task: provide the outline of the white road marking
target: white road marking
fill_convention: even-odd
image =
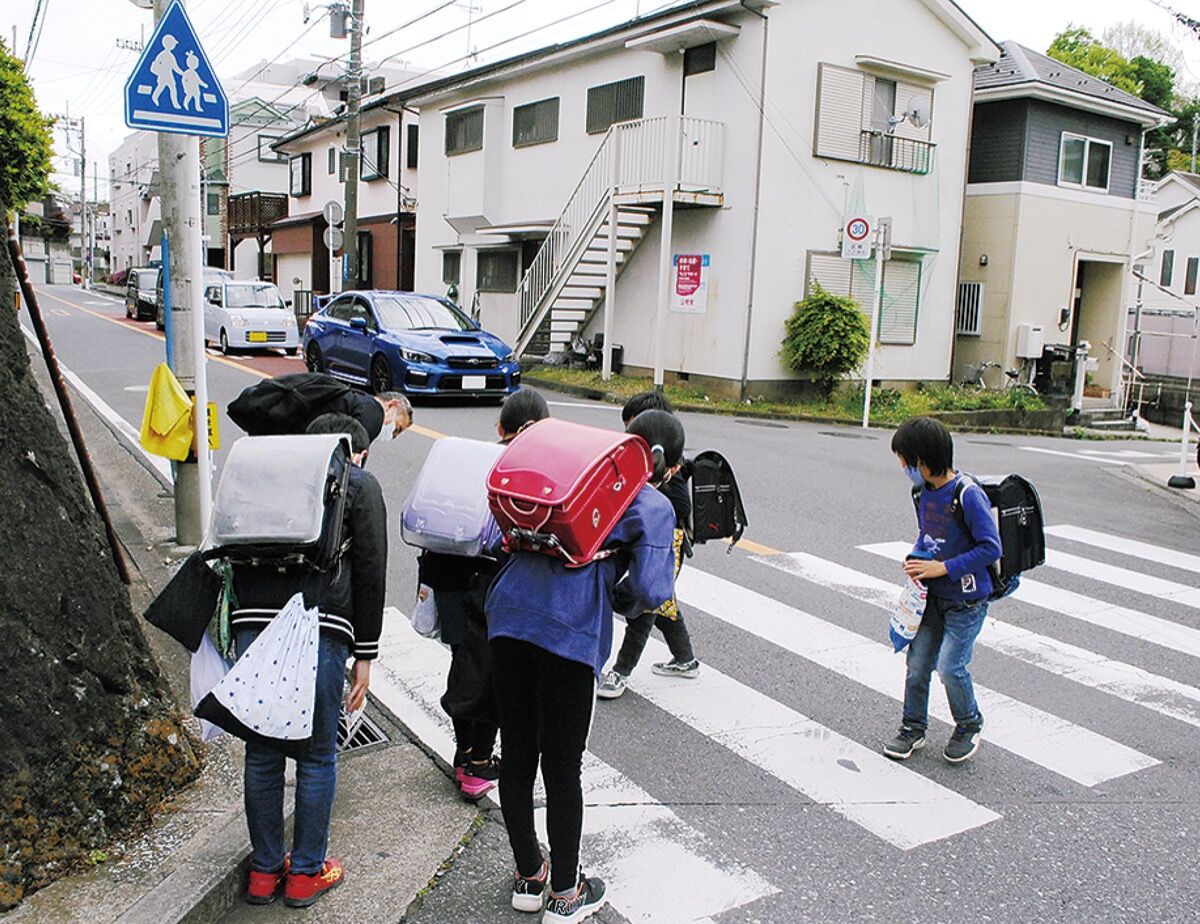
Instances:
[[[720,578],[692,569],[684,569],[676,585],[680,599],[714,616],[893,699],[903,702],[905,682],[904,660],[887,645],[841,627]],[[985,740],[1082,785],[1091,786],[1158,764],[1157,760],[1061,718],[977,684],[974,690],[986,723]],[[930,714],[953,725],[953,719],[943,697],[930,696]],[[885,623],[880,620],[878,638],[886,637]]]
[[[1147,642],[1195,657],[1200,657],[1200,630],[1140,611],[1112,604],[1032,579],[1023,574],[1021,584],[1013,599]],[[859,546],[860,549],[899,562],[911,548],[911,543],[893,542]]]
[[[1200,689],[1173,680],[999,620],[990,614],[978,639],[980,644],[1073,681],[1200,728]],[[752,556],[753,560],[827,588],[833,589],[889,612],[897,599],[899,585],[805,553],[791,553],[786,555]]]
[[[1129,464],[1128,462],[1091,455],[1082,455],[1078,453],[1066,452],[1038,447],[1025,446],[1018,447],[1019,450],[1047,454],[1119,466],[1125,466]]]
[[[611,411],[621,411],[621,406],[619,405],[598,401],[588,403],[578,402],[546,401],[549,406],[572,408],[597,409],[601,409]]]
[[[1055,550],[1046,550],[1046,566],[1127,589],[1142,594],[1194,608],[1200,608],[1200,589],[1190,586]]]
[[[605,879],[611,903],[631,922],[703,921],[780,891],[756,873],[720,853],[720,848],[625,776],[589,752],[584,755],[583,782],[587,807],[582,852],[586,868]],[[451,763],[455,746],[449,720],[438,704],[444,689],[451,654],[442,644],[417,636],[401,611],[388,607],[379,656],[372,673],[372,694],[427,746]],[[686,889],[664,888],[663,871],[670,870],[672,881],[688,883]],[[544,810],[538,809],[538,825],[544,840]]]
[[[686,682],[641,671],[630,678],[630,689],[701,732],[740,757],[904,851],[949,837],[999,819],[1000,815],[883,756],[881,752],[847,738],[705,664],[698,678]],[[671,659],[667,645],[653,638],[648,641],[644,661]],[[703,599],[717,599],[725,596],[719,588],[714,595],[704,594]],[[706,584],[704,577],[693,583]]]
[[[1131,459],[1156,459],[1166,457],[1174,457],[1177,453],[1166,452],[1150,453],[1137,450],[1080,450],[1080,455],[1093,456],[1114,456]]]
[[[1085,528],[1065,524],[1045,528],[1046,534],[1166,565],[1175,568],[1200,573],[1200,556],[1190,554],[1173,549],[1121,537]]]
[[[59,366],[63,376],[93,408],[95,412],[108,421],[117,432],[159,473],[165,478],[168,485],[174,484],[170,464],[167,459],[147,452],[141,445],[139,432],[123,418],[80,378],[60,361]],[[37,339],[33,332],[21,324],[22,333],[32,342],[37,344]]]

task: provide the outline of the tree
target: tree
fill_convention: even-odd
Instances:
[[[831,294],[814,281],[810,294],[803,300],[796,303],[794,313],[785,323],[786,334],[781,352],[784,363],[795,371],[808,374],[829,395],[842,377],[861,365],[866,356],[869,345],[868,323],[859,304],[851,298]]]
[[[50,130],[53,122],[38,111],[33,93],[20,61],[10,53],[4,42],[0,39],[0,214],[7,208],[19,208],[45,194],[51,169],[52,142]]]
[[[1180,48],[1166,35],[1132,20],[1126,22],[1118,23],[1105,29],[1101,37],[1102,43],[1130,61],[1140,56],[1164,64],[1177,74],[1184,68],[1184,56]]]
[[[1056,36],[1046,52],[1050,57],[1083,71],[1133,95],[1140,97],[1143,88],[1131,63],[1120,53],[1104,45],[1086,28],[1070,25]]]

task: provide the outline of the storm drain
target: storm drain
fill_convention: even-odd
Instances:
[[[764,420],[758,420],[739,418],[735,418],[734,422],[739,424],[764,428],[781,429],[789,429],[788,425],[781,423]]]
[[[849,431],[818,431],[819,435],[823,435],[837,438],[857,440],[878,440],[877,436],[868,435]]]
[[[377,745],[388,743],[388,738],[381,728],[370,718],[366,714],[362,716],[353,732],[348,734],[347,715],[344,711],[340,716],[337,737],[337,753],[346,753]]]

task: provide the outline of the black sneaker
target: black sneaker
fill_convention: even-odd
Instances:
[[[923,748],[927,742],[924,730],[903,725],[895,738],[884,746],[883,753],[890,758],[897,760],[907,760],[914,752]]]
[[[514,873],[514,882],[511,901],[513,909],[521,912],[534,913],[542,910],[547,889],[548,877],[548,867],[544,860],[538,876],[531,878],[525,878],[520,875],[519,871]]]
[[[962,763],[972,757],[979,748],[981,728],[975,727],[967,727],[958,724],[943,752],[944,759],[948,762],[954,764]]]
[[[568,896],[550,896],[542,919],[545,924],[576,924],[599,910],[606,902],[604,882],[596,877],[589,878],[581,874],[579,884],[574,893]]]

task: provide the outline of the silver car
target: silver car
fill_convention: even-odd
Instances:
[[[218,344],[222,352],[227,354],[234,349],[259,349],[282,348],[289,355],[296,355],[299,344],[299,333],[295,316],[275,285],[271,282],[229,279],[217,281],[206,281],[204,296],[204,341]]]

